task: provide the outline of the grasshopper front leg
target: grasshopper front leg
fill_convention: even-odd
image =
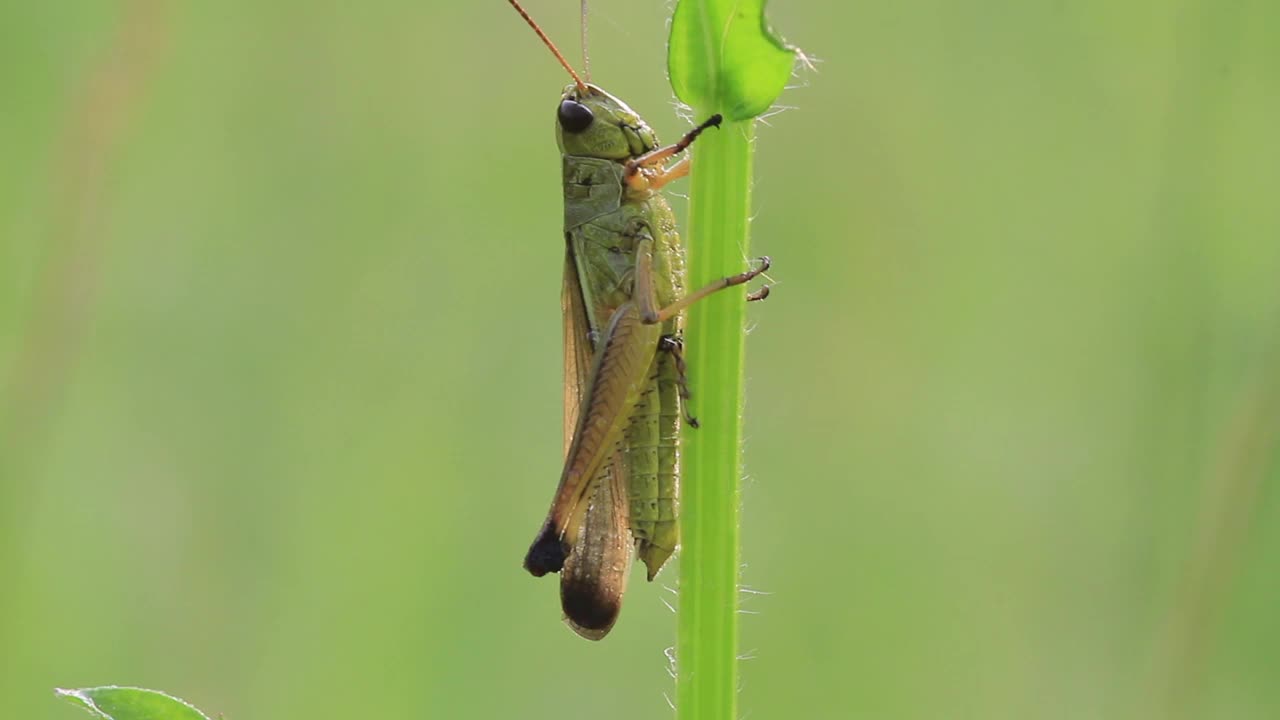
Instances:
[[[672,145],[656,149],[626,162],[624,179],[629,189],[638,192],[656,191],[672,181],[687,176],[692,165],[687,155],[667,169],[662,166],[665,161],[684,151],[706,128],[719,127],[722,117],[716,114],[684,135],[681,139]]]
[[[712,127],[719,128],[723,117],[719,114],[714,114],[707,120],[690,130],[678,141],[671,145],[653,150],[645,154],[630,160],[626,163],[626,177],[629,179],[639,173],[641,168],[659,166],[667,160],[682,152],[691,145],[704,130]],[[680,175],[687,174],[687,168]]]

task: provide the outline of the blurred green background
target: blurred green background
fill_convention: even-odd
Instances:
[[[560,453],[560,188],[551,123],[564,75],[505,2],[7,2],[0,23],[0,718],[74,718],[78,712],[53,700],[52,687],[120,683],[162,688],[232,720],[319,717],[666,717],[673,570],[651,586],[634,577],[623,619],[605,643],[587,644],[559,623],[555,582],[528,578],[519,565],[557,481]],[[753,249],[775,257],[775,295],[751,312],[744,522],[745,602],[741,709],[751,718],[1280,718],[1280,505],[1276,451],[1280,428],[1280,6],[1272,2],[915,2],[773,2],[773,24],[821,60],[760,132]],[[682,131],[664,75],[666,4],[596,0],[592,26],[593,78],[635,106],[666,139]],[[529,0],[529,9],[576,60],[576,2]]]

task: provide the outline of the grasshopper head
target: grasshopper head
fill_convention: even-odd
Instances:
[[[565,90],[557,112],[557,141],[563,154],[617,160],[626,160],[657,148],[657,139],[654,133],[640,117],[622,101],[594,85],[585,84],[586,92],[578,84],[570,84]]]

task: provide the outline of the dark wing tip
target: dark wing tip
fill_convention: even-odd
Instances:
[[[599,586],[580,583],[568,583],[561,581],[561,602],[566,621],[578,635],[591,640],[600,640],[611,630],[619,615],[621,608],[621,594],[607,592]]]
[[[529,549],[524,561],[524,568],[535,577],[540,577],[550,572],[558,572],[562,569],[567,556],[567,550],[552,527],[549,525],[544,527]]]

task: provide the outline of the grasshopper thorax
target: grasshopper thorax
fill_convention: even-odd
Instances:
[[[557,142],[564,155],[600,158],[623,161],[639,156],[656,148],[658,144],[655,134],[639,116],[624,102],[592,84],[585,84],[585,90],[575,83],[566,87],[557,110]]]

